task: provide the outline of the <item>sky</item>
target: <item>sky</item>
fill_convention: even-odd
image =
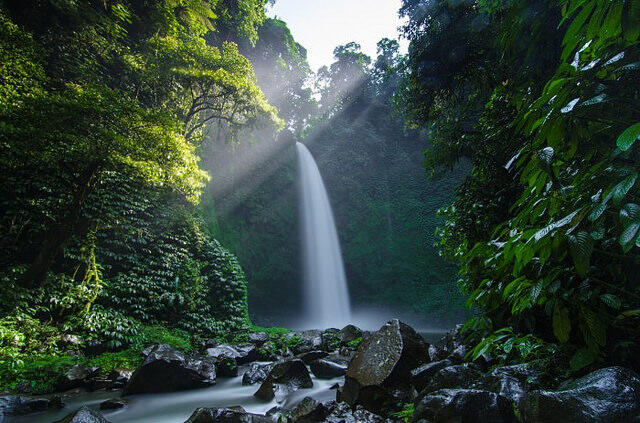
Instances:
[[[323,65],[330,65],[333,61],[333,51],[336,46],[352,41],[359,43],[362,47],[362,51],[374,58],[377,50],[376,45],[379,40],[384,37],[399,39],[398,27],[402,22],[398,16],[397,12],[401,4],[401,0],[276,0],[276,4],[268,12],[269,17],[278,17],[287,23],[296,41],[306,48],[311,69],[315,71]],[[402,53],[407,51],[407,41],[400,39]]]

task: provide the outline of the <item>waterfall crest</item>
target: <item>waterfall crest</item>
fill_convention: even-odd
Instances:
[[[302,227],[302,238],[303,246],[307,326],[315,328],[342,327],[350,322],[351,318],[350,302],[341,251],[333,214],[327,193],[320,173],[316,163],[308,149],[302,143],[297,143],[297,150],[300,172]]]

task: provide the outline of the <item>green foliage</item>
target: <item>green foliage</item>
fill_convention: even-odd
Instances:
[[[529,333],[546,341],[574,344],[571,366],[575,371],[604,357],[615,362],[635,362],[624,350],[638,342],[635,317],[623,311],[636,309],[640,300],[635,270],[638,258],[637,177],[638,81],[638,8],[630,1],[617,1],[507,2],[479,3],[477,8],[467,3],[434,2],[432,10],[424,14],[417,1],[404,0],[403,13],[410,18],[405,30],[412,43],[409,65],[411,71],[396,101],[405,106],[410,124],[422,125],[428,120],[434,145],[427,152],[429,168],[450,167],[464,156],[473,162],[472,174],[459,190],[455,204],[442,212],[447,221],[440,232],[443,253],[461,263],[461,287],[470,295],[468,305],[480,308],[491,322],[486,338],[476,352],[515,333]],[[428,59],[434,66],[420,66]],[[460,54],[444,53],[449,48]],[[474,47],[454,50],[461,45]],[[506,328],[493,333],[492,328]]]
[[[508,327],[499,329],[488,336],[480,342],[469,352],[468,357],[475,360],[486,354],[504,363],[509,362],[515,362],[530,361],[551,356],[554,351],[553,346],[545,343],[539,338],[532,334],[522,335],[518,335],[514,333],[512,328]]]
[[[349,348],[354,350],[358,349],[359,345],[362,343],[363,339],[362,337],[360,337],[348,342],[347,345]]]
[[[139,349],[128,349],[118,352],[107,352],[88,360],[87,363],[90,366],[95,366],[100,367],[100,370],[103,375],[108,375],[113,369],[121,369],[134,370],[142,364],[144,358]]]
[[[7,390],[15,390],[24,385],[36,393],[48,393],[53,392],[61,386],[63,376],[65,371],[78,362],[78,358],[70,355],[27,355],[21,360],[22,364],[18,367],[10,368],[0,364],[0,389]]]
[[[407,423],[411,421],[412,421],[414,413],[415,413],[415,407],[414,403],[408,403],[403,406],[401,411],[393,413],[391,413],[391,416],[398,419],[403,422]]]

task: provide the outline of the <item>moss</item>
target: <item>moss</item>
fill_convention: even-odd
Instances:
[[[113,370],[117,368],[122,369],[134,370],[143,363],[143,357],[140,350],[136,349],[129,349],[119,352],[106,352],[88,361],[89,366],[96,366],[100,367],[102,375],[106,375]]]
[[[136,343],[137,348],[144,348],[150,344],[155,343],[166,344],[183,351],[190,351],[193,349],[191,341],[191,337],[189,333],[180,329],[171,329],[158,325],[143,327],[140,332],[140,338]]]
[[[362,337],[359,337],[347,343],[347,347],[348,347],[351,349],[358,349],[358,348],[361,343],[363,339]]]

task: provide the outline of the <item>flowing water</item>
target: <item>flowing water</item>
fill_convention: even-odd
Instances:
[[[305,325],[310,328],[324,328],[335,327],[340,328],[351,322],[351,314],[348,290],[340,246],[331,205],[320,172],[312,155],[302,143],[297,143],[300,174],[302,225],[302,234],[305,276],[305,287],[307,318]]]
[[[219,379],[216,385],[210,388],[162,394],[135,395],[127,398],[129,402],[125,408],[113,411],[102,411],[107,420],[114,423],[122,422],[133,423],[183,423],[199,407],[226,407],[241,406],[249,412],[263,414],[275,406],[279,406],[285,409],[290,409],[307,396],[311,397],[321,402],[335,400],[336,392],[330,387],[343,379],[319,380],[312,377],[314,387],[307,389],[301,389],[290,394],[283,403],[278,404],[274,401],[266,402],[257,399],[253,395],[259,388],[259,384],[247,386],[241,385],[242,376],[233,378],[227,379]],[[100,392],[82,394],[65,400],[65,405],[63,409],[27,415],[22,417],[9,418],[6,422],[15,423],[49,423],[59,420],[84,405],[97,410],[100,403],[109,398],[115,398],[119,396],[119,392]],[[247,367],[243,366],[238,374],[243,374]]]

